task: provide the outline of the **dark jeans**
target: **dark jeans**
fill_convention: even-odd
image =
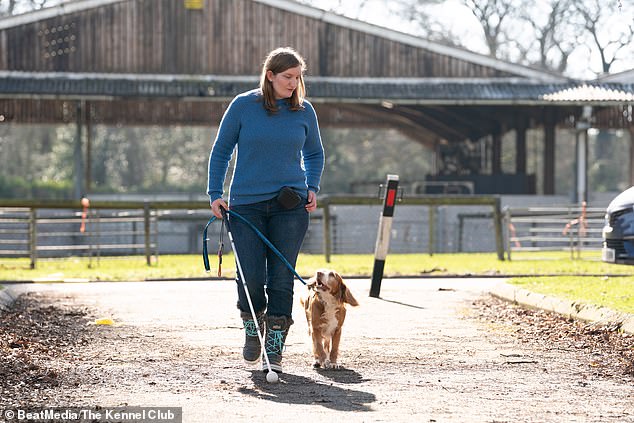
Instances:
[[[246,282],[255,312],[259,313],[266,310],[269,316],[292,316],[294,275],[273,251],[269,249],[252,228],[238,218],[228,216],[236,250]],[[284,256],[291,265],[295,267],[298,255],[308,227],[309,217],[303,202],[295,208],[287,210],[281,207],[275,198],[267,201],[246,205],[231,206],[231,210],[237,213],[253,224]],[[236,277],[238,293],[238,307],[241,311],[250,312],[248,303],[237,267],[236,268]]]

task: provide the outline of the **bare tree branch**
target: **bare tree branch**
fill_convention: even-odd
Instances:
[[[500,57],[500,47],[507,42],[504,32],[505,21],[511,18],[514,9],[512,0],[463,0],[464,5],[468,7],[481,24],[485,39],[486,44],[489,51],[489,55],[493,57]]]
[[[615,62],[621,59],[620,54],[627,49],[631,52],[631,46],[634,40],[634,28],[631,21],[625,25],[622,31],[616,31],[616,35],[604,35],[609,27],[608,17],[615,13],[622,13],[621,3],[608,2],[604,2],[600,0],[587,0],[582,2],[574,3],[574,7],[576,11],[581,19],[581,26],[589,39],[591,48],[596,50],[599,56],[601,73],[605,74],[609,73],[610,69]],[[627,16],[623,21],[627,21]]]

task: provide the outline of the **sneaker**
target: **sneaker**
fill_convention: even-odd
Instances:
[[[265,348],[271,368],[274,372],[282,373],[282,355],[284,348],[285,341],[289,328],[293,324],[293,320],[287,316],[267,316],[266,321],[266,327]],[[268,367],[265,359],[262,360],[262,371],[268,372]]]
[[[257,364],[260,359],[262,350],[259,337],[258,338],[256,323],[250,313],[245,312],[241,312],[241,319],[242,317],[245,333],[245,343],[243,349],[243,358],[247,364]],[[257,317],[257,324],[259,327],[261,334],[264,334],[264,314],[260,313]]]

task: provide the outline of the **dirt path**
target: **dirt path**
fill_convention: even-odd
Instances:
[[[341,360],[346,369],[338,371],[312,370],[306,324],[297,306],[284,359],[285,372],[279,384],[267,384],[261,372],[244,368],[240,351],[243,333],[235,308],[234,282],[110,283],[33,286],[34,291],[18,302],[15,312],[0,316],[0,350],[5,358],[0,365],[0,397],[2,405],[23,406],[87,405],[92,406],[183,406],[183,422],[320,421],[336,419],[353,422],[549,422],[634,422],[634,377],[632,373],[633,339],[603,328],[590,328],[547,315],[524,311],[483,295],[495,280],[384,280],[381,299],[368,298],[368,280],[352,280],[348,282],[362,306],[350,310],[343,334]],[[112,317],[118,324],[110,327],[86,324],[98,317]]]

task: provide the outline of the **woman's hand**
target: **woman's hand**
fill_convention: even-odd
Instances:
[[[229,209],[225,201],[221,198],[214,200],[211,205],[211,209],[214,216],[219,219],[222,219],[223,217],[221,210],[221,208],[225,210]]]
[[[308,196],[307,203],[305,207],[305,208],[308,212],[312,212],[316,210],[317,206],[317,201],[315,192],[314,192],[310,190],[308,192]]]

